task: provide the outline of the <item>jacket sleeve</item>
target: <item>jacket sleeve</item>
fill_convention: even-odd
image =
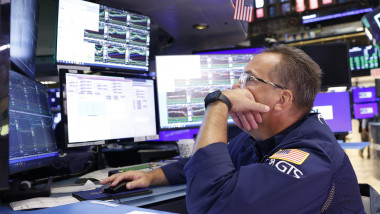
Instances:
[[[180,158],[178,161],[171,163],[161,167],[170,185],[181,184],[185,184],[186,182],[186,178],[183,171],[184,165],[188,162],[189,158]]]
[[[264,163],[256,163],[241,167],[237,171],[232,162],[228,152],[227,147],[224,143],[215,143],[198,150],[186,165],[184,169],[187,181],[187,193],[186,200],[189,213],[252,213],[253,210],[256,213],[317,213],[321,208],[330,190],[330,185],[332,177],[331,166],[328,160],[310,154],[302,165],[297,165],[283,160],[269,159]]]

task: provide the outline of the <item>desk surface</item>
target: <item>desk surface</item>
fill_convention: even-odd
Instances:
[[[163,203],[168,200],[184,197],[186,194],[186,184],[180,185],[163,186],[149,187],[153,192],[150,194],[140,195],[117,199],[112,202],[116,203],[131,206],[138,207],[147,206],[152,204],[156,204]],[[74,185],[78,177],[72,178],[60,181],[53,182],[52,188],[58,187]],[[12,211],[9,204],[2,204],[0,208],[0,214]],[[56,197],[71,196],[71,193],[54,193],[49,197]],[[106,169],[101,172],[108,172],[108,169]]]

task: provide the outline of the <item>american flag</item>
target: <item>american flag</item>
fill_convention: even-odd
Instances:
[[[286,149],[284,150],[280,150],[270,157],[272,159],[279,159],[287,161],[300,165],[304,162],[309,155],[309,153],[296,149]]]
[[[236,0],[235,8],[234,12],[234,16],[233,18],[237,20],[242,20],[250,22],[254,21],[253,20],[253,15],[254,9],[253,4],[254,6],[254,0]]]

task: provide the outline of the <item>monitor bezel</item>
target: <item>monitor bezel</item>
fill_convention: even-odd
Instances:
[[[9,166],[9,175],[13,177],[13,176],[26,172],[40,168],[48,166],[53,163],[59,159],[59,153],[57,145],[55,138],[55,134],[52,126],[52,136],[55,142],[55,145],[57,149],[55,155],[52,155],[42,158],[35,159],[30,162],[34,165],[23,168],[16,168],[16,170],[10,170],[13,168]],[[41,87],[45,88],[47,92],[47,86],[42,84],[41,83],[31,79],[26,75],[16,70],[11,70],[8,72],[13,72],[24,77],[27,80],[33,82]],[[9,75],[9,80],[10,78],[10,73]],[[52,119],[51,117],[52,121],[53,123],[53,117]],[[48,104],[49,105],[49,109],[50,109],[50,105]],[[48,102],[48,100],[45,101]],[[51,114],[51,109],[50,112]],[[10,141],[10,136],[9,139]]]
[[[69,143],[68,132],[68,124],[66,110],[67,110],[66,101],[66,95],[63,94],[66,93],[66,74],[69,73],[85,74],[84,70],[76,70],[74,71],[66,69],[59,69],[59,79],[61,102],[61,121],[63,124],[64,137],[64,141],[65,149],[80,147],[93,146],[103,145],[115,143],[134,143],[134,137],[127,138],[109,139],[100,140],[94,141],[89,141],[81,143]],[[159,129],[158,123],[159,123],[158,117],[157,94],[156,80],[150,76],[145,75],[145,76],[137,74],[118,73],[99,72],[95,74],[87,74],[90,75],[95,75],[113,77],[133,78],[137,79],[148,80],[152,80],[153,84],[154,98],[154,104],[155,104],[154,108],[156,124],[155,125],[155,131],[157,136]],[[144,137],[149,137],[148,135]]]
[[[130,73],[147,74],[150,72],[151,62],[151,52],[150,48],[151,42],[150,40],[149,45],[147,45],[149,55],[148,58],[148,65],[145,71],[145,69],[141,69],[128,67],[124,67],[105,65],[103,66],[99,65],[95,65],[91,63],[78,64],[72,63],[68,63],[58,62],[57,58],[58,48],[58,26],[57,24],[56,31],[55,50],[54,57],[54,61],[56,65],[63,66],[63,67],[68,66],[74,66],[78,68],[82,68],[85,69],[89,67],[92,71],[97,72],[109,72],[111,73],[116,72],[121,74],[121,75]],[[118,10],[122,10],[127,12],[132,13],[139,15],[146,16],[150,21],[150,25],[151,23],[151,16],[149,16],[133,10],[128,10],[121,8],[117,8],[113,6],[109,6],[108,4],[102,4],[91,2],[90,2],[83,0],[79,0],[77,1],[82,1],[90,3],[113,8]],[[59,11],[60,9],[58,4],[57,12],[58,16],[57,17],[57,23],[59,20]],[[151,26],[148,31],[150,36],[151,36]]]

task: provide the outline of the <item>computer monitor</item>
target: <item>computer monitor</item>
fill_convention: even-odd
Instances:
[[[376,88],[374,87],[368,87],[364,88],[358,88],[352,89],[353,102],[356,103],[362,103],[371,102],[375,102],[377,98],[376,97]]]
[[[11,47],[10,52],[10,57],[12,64],[12,68],[24,73],[24,74],[33,79],[35,75],[35,58],[36,54],[37,34],[38,9],[37,0],[11,0],[11,7],[10,44]]]
[[[343,42],[336,42],[332,43],[316,44],[300,46],[299,48],[303,50],[307,54],[320,66],[323,72],[322,80],[321,85],[322,90],[325,90],[329,87],[344,86],[351,87],[351,72],[349,64],[349,51],[348,44]]]
[[[132,12],[80,0],[61,0],[59,3],[58,17],[57,46],[56,60],[57,64],[76,65],[90,66],[95,69],[100,68],[105,70],[110,69],[122,72],[129,71],[135,71],[148,72],[149,62],[150,23],[150,17]]]
[[[63,108],[67,115],[66,127],[67,141],[66,143],[67,147],[72,147],[105,144],[107,140],[111,140],[151,136],[157,135],[155,99],[155,85],[154,80],[133,77],[105,76],[69,73],[65,73],[65,78],[63,86],[65,95],[65,104]]]
[[[53,130],[53,122],[48,100],[46,86],[32,80],[23,75],[13,71],[9,71],[9,82],[9,169],[11,174],[17,173],[52,164],[58,157],[57,147]]]
[[[351,115],[350,102],[349,92],[333,92],[329,93],[318,93],[314,102],[314,105],[311,112],[317,112],[321,113],[326,122],[334,133],[346,133],[352,130]]]
[[[350,67],[351,72],[352,70],[352,76],[366,76],[370,75],[370,70],[374,68],[378,68],[379,66],[379,56],[380,58],[379,48],[377,44],[376,46],[370,45],[363,45],[361,46],[354,46],[349,49]]]
[[[378,103],[376,102],[372,102],[374,103],[359,103],[361,104],[355,103],[353,106],[354,111],[354,115],[355,119],[373,118],[376,115],[378,115]]]
[[[233,85],[239,80],[239,76],[243,72],[244,68],[257,53],[246,53],[242,54],[216,54],[156,56],[156,68],[160,126],[160,130],[170,129],[193,128],[199,127],[202,122],[204,114],[204,98],[209,93],[216,90],[224,90],[231,89]],[[229,124],[233,124],[231,117],[228,121]]]
[[[361,20],[365,28],[365,33],[369,39],[369,40],[374,41],[376,41],[373,43],[378,43],[380,40],[380,7],[377,7],[372,10],[374,11],[369,12],[363,16]]]
[[[0,53],[0,102],[2,107],[0,109],[0,128],[1,126],[0,135],[1,135],[0,140],[0,192],[9,188],[9,123],[9,113],[8,109],[9,103],[9,80],[10,58],[10,5],[10,1],[6,2],[0,2],[0,46],[3,47]]]

